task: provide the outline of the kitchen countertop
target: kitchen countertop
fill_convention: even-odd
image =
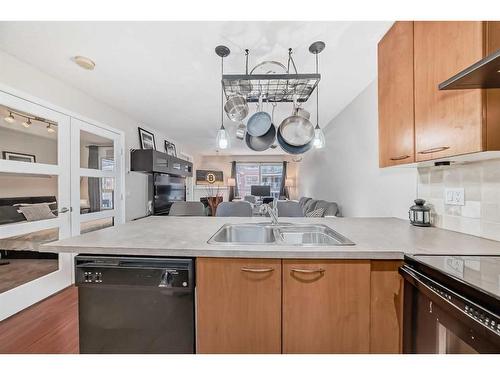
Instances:
[[[262,217],[245,218],[209,217],[181,217],[154,216],[43,245],[43,251],[65,253],[166,256],[193,257],[285,258],[332,259],[403,259],[404,254],[456,254],[479,255],[500,255],[500,242],[432,227],[426,228],[411,226],[408,221],[394,218],[280,218],[280,222],[295,223],[317,223],[326,225],[353,241],[355,246],[310,246],[304,247],[289,245],[232,245],[208,244],[207,242],[222,225],[229,223],[261,223],[270,220]]]

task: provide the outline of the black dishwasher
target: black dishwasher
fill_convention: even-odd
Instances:
[[[157,353],[195,353],[194,284],[193,259],[121,256],[102,256],[78,255],[75,259],[75,274],[79,297],[79,329],[80,353],[127,353],[134,354]]]

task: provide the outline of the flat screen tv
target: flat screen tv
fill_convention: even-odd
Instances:
[[[256,196],[267,197],[271,195],[271,187],[268,185],[252,185],[251,188],[251,195]]]

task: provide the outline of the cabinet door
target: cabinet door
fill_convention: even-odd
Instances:
[[[442,91],[438,90],[438,84],[479,60],[483,57],[483,22],[446,21],[426,22],[414,22],[415,113],[416,157],[417,161],[429,160],[449,156],[483,151],[483,90],[464,90]]]
[[[371,261],[371,307],[370,330],[370,352],[380,354],[397,354],[402,352],[403,282],[402,278],[397,271],[402,264],[402,261],[392,261],[378,260],[376,261]]]
[[[486,147],[488,151],[493,150],[500,150],[500,89],[486,89],[487,103],[487,143]],[[500,49],[500,21],[487,21],[487,45],[486,56]]]
[[[378,45],[378,87],[379,129],[379,165],[382,167],[415,162],[414,148],[414,102],[413,97],[414,93],[413,60],[413,22],[404,21],[395,23]]]
[[[281,353],[281,259],[241,259],[197,258],[197,353]]]
[[[308,260],[283,260],[283,353],[369,353],[370,298],[370,262],[353,260],[312,261]]]

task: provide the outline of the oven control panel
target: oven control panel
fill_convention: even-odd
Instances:
[[[414,269],[405,265],[403,268],[403,274],[406,273],[412,278],[424,285],[428,292],[438,296],[445,302],[460,310],[489,330],[500,336],[500,317],[493,313],[481,307],[444,286]]]
[[[465,305],[464,310],[469,316],[486,326],[500,334],[500,322],[491,315],[487,313],[472,306]]]

